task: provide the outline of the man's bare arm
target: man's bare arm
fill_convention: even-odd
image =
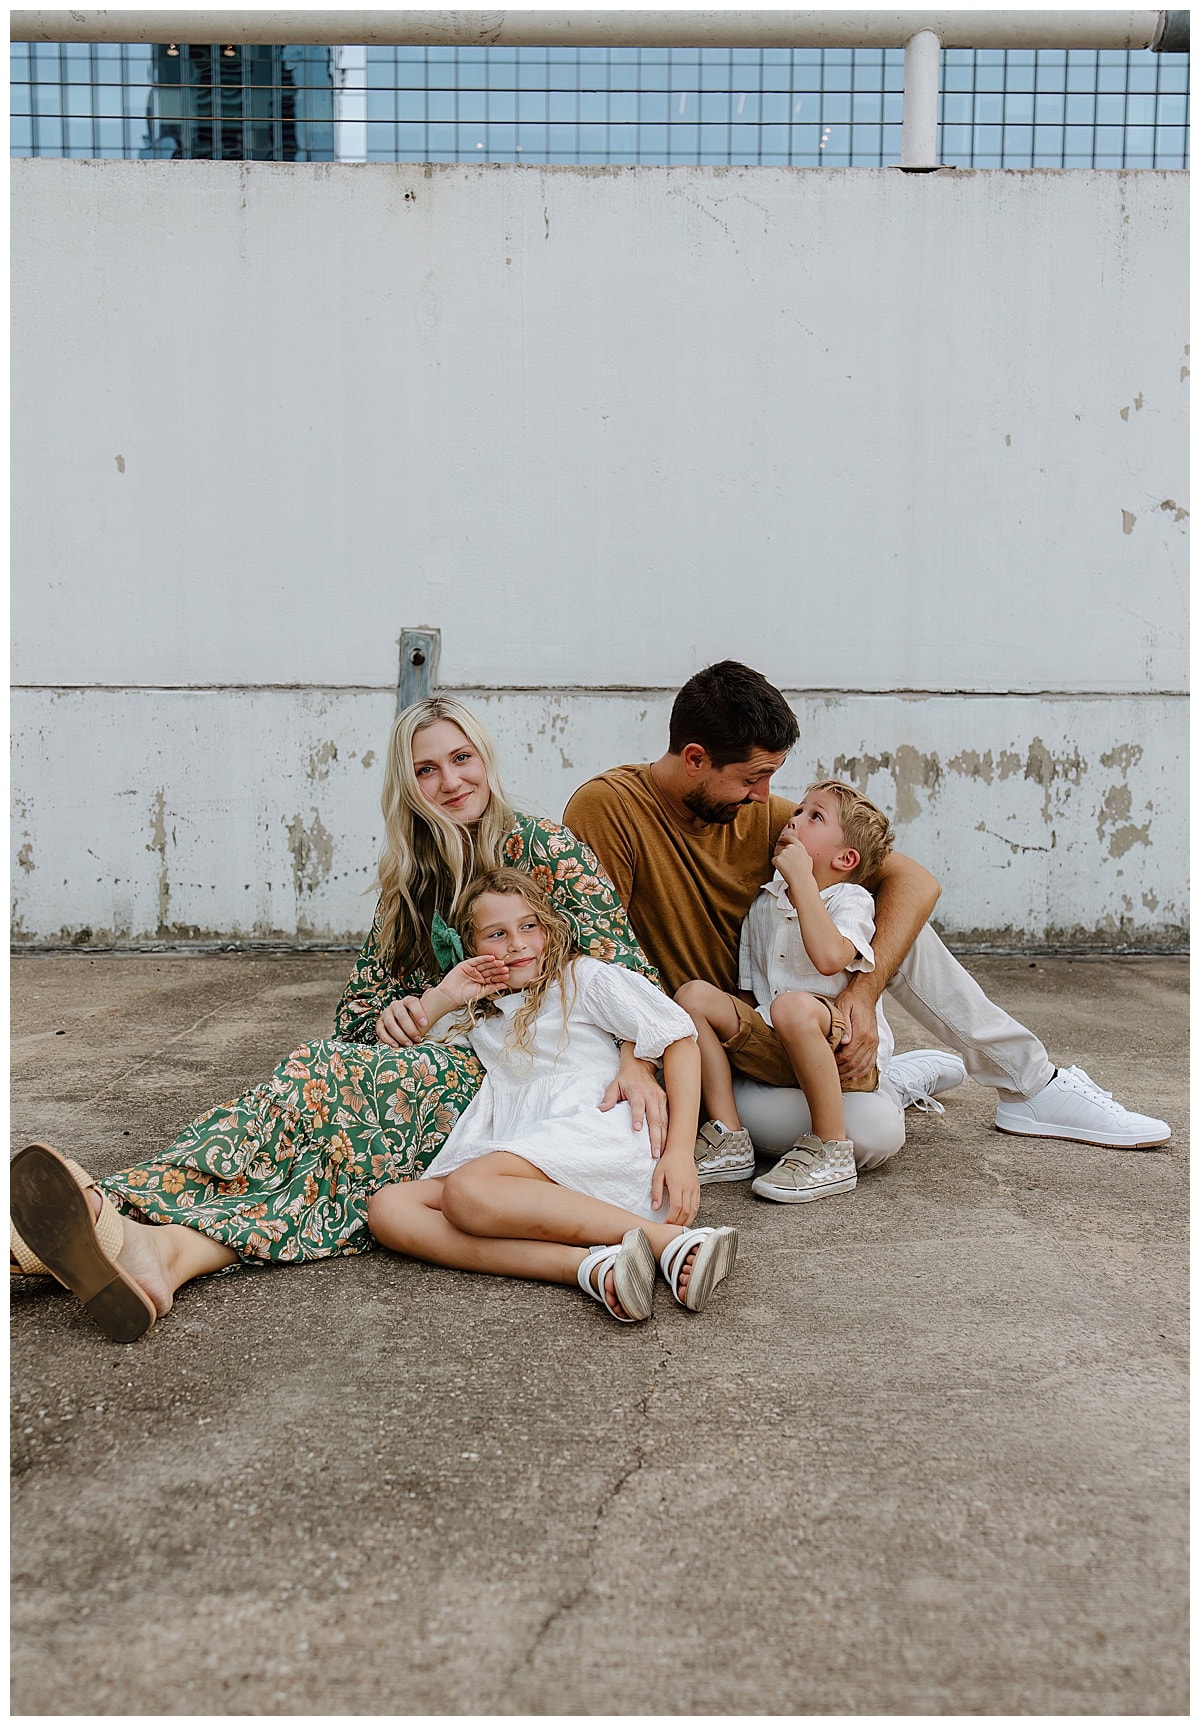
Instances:
[[[906,856],[894,852],[888,855],[875,880],[867,884],[875,895],[876,929],[872,944],[876,968],[870,973],[855,973],[837,1003],[846,1018],[850,1035],[837,1054],[842,1078],[853,1080],[865,1077],[876,1063],[878,1040],[875,1005],[927,921],[941,893],[936,878],[922,866]]]

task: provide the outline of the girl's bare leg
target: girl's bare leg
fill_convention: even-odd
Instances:
[[[587,1248],[599,1244],[617,1244],[629,1229],[639,1227],[645,1231],[656,1257],[682,1231],[679,1225],[656,1225],[635,1214],[559,1186],[523,1159],[509,1153],[494,1153],[455,1171],[452,1177],[382,1187],[369,1201],[368,1222],[373,1237],[392,1250],[452,1268],[574,1285]],[[610,1272],[605,1281],[606,1302],[620,1313]],[[694,1252],[680,1274],[680,1289],[685,1292]],[[455,1190],[447,1201],[447,1188],[453,1180]],[[483,1179],[462,1179],[469,1174]]]
[[[798,991],[781,994],[771,1003],[772,1024],[784,1045],[797,1079],[809,1105],[813,1132],[823,1141],[844,1141],[846,1137],[843,1099],[836,1058],[828,1042],[832,1018],[827,1004],[820,998],[808,993]]]
[[[139,1284],[153,1302],[159,1317],[171,1310],[174,1292],[185,1282],[235,1263],[239,1255],[231,1248],[193,1229],[175,1224],[154,1225],[140,1224],[123,1215],[123,1244],[117,1260],[130,1277]],[[100,1193],[93,1188],[88,1194],[94,1214],[98,1215],[101,1207]]]
[[[387,1187],[374,1194],[369,1205],[369,1226],[374,1237],[391,1249],[425,1261],[456,1269],[576,1285],[578,1269],[586,1255],[582,1248],[554,1242],[495,1238],[469,1234],[455,1227],[445,1216],[442,1206],[443,1179],[434,1179]],[[605,1301],[619,1316],[626,1316],[616,1296],[611,1270],[605,1278]]]
[[[681,1231],[680,1225],[656,1224],[635,1213],[557,1184],[524,1159],[510,1152],[493,1152],[461,1167],[446,1179],[442,1202],[444,1214],[462,1232],[498,1238],[555,1241],[577,1246],[618,1243],[631,1228],[642,1228],[657,1256]]]
[[[696,1028],[701,1062],[701,1082],[704,1112],[709,1120],[718,1120],[731,1129],[740,1130],[741,1125],[733,1095],[731,1066],[723,1044],[735,1035],[739,1027],[739,1019],[734,1001],[729,995],[706,982],[695,980],[684,983],[676,993],[675,1000],[691,1017]]]

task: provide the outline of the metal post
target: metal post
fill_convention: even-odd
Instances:
[[[926,172],[938,169],[937,130],[941,44],[937,35],[929,30],[919,30],[905,44],[902,139],[900,167],[905,171]]]
[[[437,687],[440,659],[440,629],[434,628],[403,629],[400,638],[399,676],[397,694],[397,712],[432,694]]]

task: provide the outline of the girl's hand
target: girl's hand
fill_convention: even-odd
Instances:
[[[640,1131],[642,1124],[646,1124],[654,1157],[660,1157],[666,1142],[668,1111],[666,1094],[655,1079],[653,1063],[640,1060],[633,1053],[634,1044],[622,1044],[618,1073],[606,1090],[598,1107],[604,1113],[623,1100],[630,1104],[632,1130]]]
[[[451,969],[437,986],[438,996],[451,1007],[460,1007],[480,998],[498,993],[507,982],[509,971],[508,965],[493,955],[477,955],[462,961]]]
[[[391,1002],[378,1017],[375,1023],[376,1038],[379,1042],[397,1049],[407,1048],[421,1041],[428,1027],[428,1018],[421,1006],[420,999],[413,995]]]
[[[653,1205],[657,1208],[662,1202],[665,1193],[670,1202],[670,1208],[664,1220],[668,1223],[690,1226],[698,1215],[701,1193],[693,1152],[684,1151],[679,1153],[669,1152],[658,1161],[653,1174],[651,1196]]]

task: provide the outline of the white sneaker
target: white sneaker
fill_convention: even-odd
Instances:
[[[994,1125],[1003,1132],[1068,1140],[1123,1149],[1146,1149],[1162,1144],[1169,1138],[1171,1129],[1164,1121],[1128,1111],[1113,1099],[1111,1093],[1101,1090],[1081,1068],[1060,1069],[1054,1078],[1032,1098],[999,1102]]]
[[[755,1173],[755,1155],[749,1133],[743,1129],[730,1129],[717,1119],[701,1126],[695,1144],[696,1171],[700,1185],[747,1180]]]
[[[849,1141],[822,1142],[815,1134],[805,1134],[784,1155],[770,1171],[754,1180],[751,1191],[760,1197],[783,1203],[803,1202],[850,1191],[856,1186],[857,1174],[853,1144]]]
[[[944,1107],[934,1100],[936,1096],[962,1084],[967,1077],[964,1063],[959,1056],[935,1049],[913,1051],[893,1056],[884,1075],[899,1093],[903,1109],[914,1106],[923,1112],[944,1113]]]

